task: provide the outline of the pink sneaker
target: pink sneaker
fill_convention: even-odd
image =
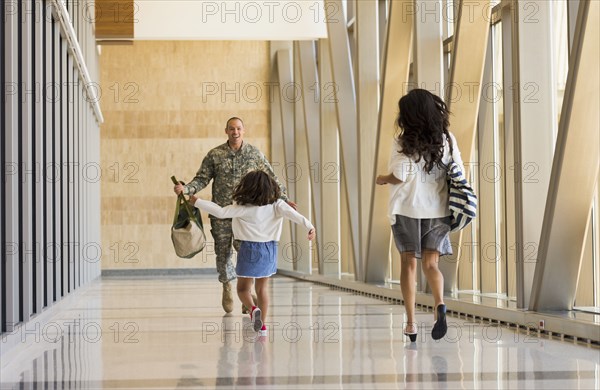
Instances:
[[[258,332],[263,327],[263,323],[261,319],[261,309],[256,306],[253,306],[250,314],[251,322],[253,323],[253,327],[254,331]]]
[[[262,336],[267,336],[268,332],[267,331],[266,325],[263,324],[259,332],[259,335]]]

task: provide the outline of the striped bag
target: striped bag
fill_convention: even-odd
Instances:
[[[451,160],[448,166],[447,177],[449,193],[449,206],[451,213],[452,221],[451,228],[451,232],[459,231],[464,228],[476,217],[477,203],[477,197],[473,189],[467,181],[459,165]]]

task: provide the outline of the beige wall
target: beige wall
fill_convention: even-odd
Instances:
[[[269,79],[269,47],[267,42],[241,41],[230,42],[216,41],[138,41],[132,46],[103,46],[100,58],[101,80],[101,106],[105,119],[101,129],[101,157],[102,269],[215,268],[207,217],[203,214],[209,247],[192,259],[181,259],[175,256],[170,239],[170,229],[176,199],[172,191],[171,174],[187,182],[193,177],[207,151],[226,140],[224,129],[226,120],[233,115],[242,117],[246,125],[246,140],[257,146],[269,157],[269,98],[266,84]],[[206,188],[200,196],[210,199],[210,191]]]

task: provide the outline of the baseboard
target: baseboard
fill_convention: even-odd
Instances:
[[[208,275],[217,275],[216,268],[166,268],[162,269],[123,269],[101,270],[101,277],[137,277],[160,276],[185,276]]]

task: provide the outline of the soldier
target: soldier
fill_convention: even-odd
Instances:
[[[227,121],[225,131],[228,137],[227,142],[210,150],[203,160],[201,166],[193,180],[186,185],[179,184],[174,187],[175,194],[193,195],[202,190],[213,180],[212,193],[212,201],[222,207],[232,204],[232,198],[234,189],[246,173],[256,170],[262,170],[274,178],[281,190],[281,198],[295,209],[297,204],[288,200],[285,188],[276,177],[270,164],[263,154],[255,147],[243,141],[244,129],[243,121],[237,117],[232,117]],[[223,284],[222,305],[225,312],[230,313],[233,309],[233,297],[231,289],[231,281],[236,278],[235,268],[232,263],[232,242],[237,252],[239,248],[239,241],[233,240],[232,225],[231,219],[219,219],[209,214],[211,222],[211,233],[215,243],[216,263],[219,281]],[[242,312],[246,313],[246,308],[242,305]]]

